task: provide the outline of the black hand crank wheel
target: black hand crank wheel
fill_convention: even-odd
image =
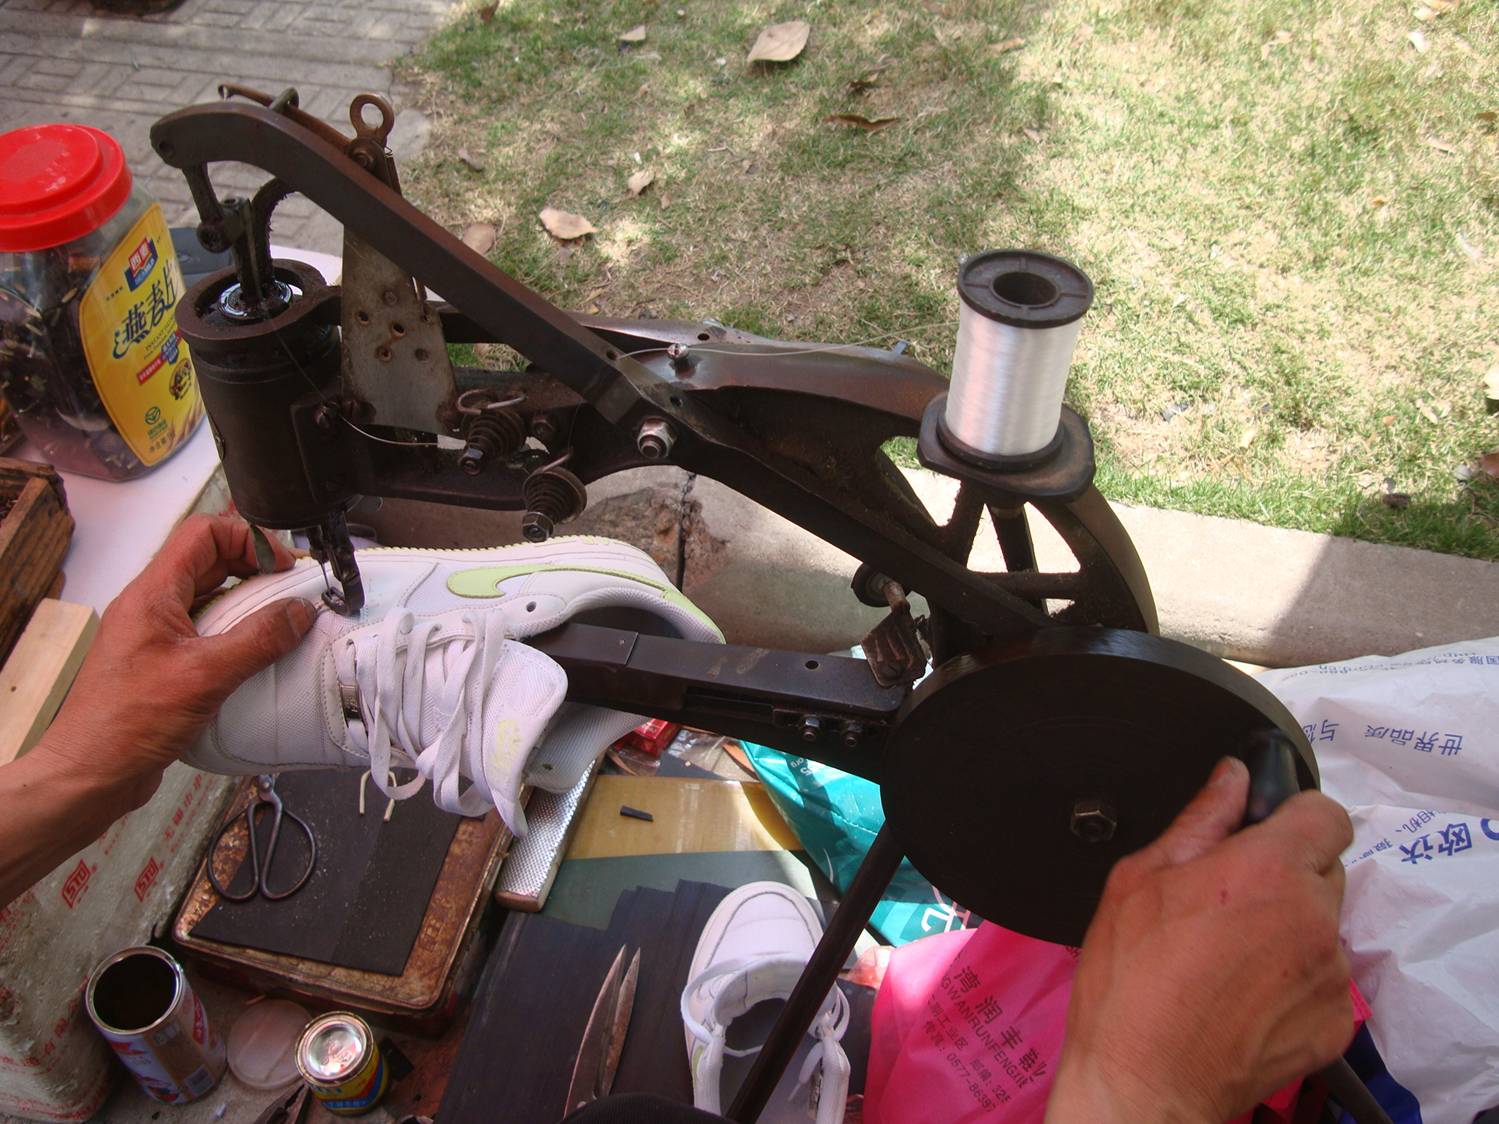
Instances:
[[[1302,789],[1318,785],[1316,762],[1300,726],[1280,702],[1251,677],[1189,645],[1142,633],[1114,629],[1050,628],[981,657],[963,655],[943,665],[912,693],[887,745],[882,797],[888,822],[912,863],[939,889],[976,914],[1025,934],[1060,943],[1080,945],[1114,862],[1155,839],[1203,785],[1218,759],[1227,754],[1245,755],[1269,733],[1281,732],[1296,750],[1298,779]]]

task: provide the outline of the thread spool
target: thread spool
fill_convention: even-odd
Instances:
[[[1088,276],[1068,261],[1040,252],[990,250],[968,258],[959,269],[960,320],[951,383],[939,429],[940,438],[953,454],[982,464],[1031,463],[1050,455],[1059,439],[1059,423],[1067,375],[1083,317],[1092,303],[1093,288]]]

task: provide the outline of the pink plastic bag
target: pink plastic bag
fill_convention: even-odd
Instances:
[[[1078,950],[1029,938],[987,922],[977,929],[955,931],[919,940],[893,951],[873,1008],[869,1064],[863,1111],[865,1124],[960,1124],[982,1120],[1019,1124],[1042,1121],[1049,1092],[1059,1061]],[[1301,1082],[1280,1089],[1266,1104],[1288,1118]],[[1355,1021],[1360,1024],[1368,1017],[1368,1007],[1354,989]]]

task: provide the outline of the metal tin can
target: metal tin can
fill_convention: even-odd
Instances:
[[[146,1093],[162,1103],[179,1104],[196,1100],[215,1087],[227,1066],[224,1044],[210,1026],[202,1002],[192,989],[180,964],[166,952],[148,945],[123,949],[100,963],[91,974],[86,989],[86,1009],[91,1020]]]
[[[347,1012],[330,1012],[312,1020],[303,1031],[296,1050],[297,1068],[303,1079],[328,1112],[340,1115],[361,1115],[379,1103],[387,1089],[388,1072],[370,1026],[360,1016]]]

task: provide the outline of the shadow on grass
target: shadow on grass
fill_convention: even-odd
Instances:
[[[1039,10],[996,0],[954,0],[939,17],[920,5],[879,8],[850,0],[819,5],[810,47],[796,62],[779,68],[746,64],[744,53],[767,18],[763,10],[740,5],[651,6],[624,0],[590,7],[542,1],[502,6],[487,23],[470,13],[433,39],[416,64],[441,86],[443,134],[407,177],[414,195],[446,221],[502,220],[492,259],[560,304],[623,315],[712,316],[762,334],[845,342],[880,334],[909,335],[920,358],[945,371],[953,345],[953,279],[958,259],[993,242],[1055,245],[1066,222],[1046,199],[1027,197],[1021,168],[1035,147],[1024,132],[1047,128],[1054,114],[1049,83],[1020,79],[1016,59],[996,46],[1031,31]],[[561,246],[543,234],[534,216],[547,204],[585,214],[599,230],[590,240]],[[656,182],[638,198],[623,190],[627,176],[651,168]],[[873,132],[838,122],[837,114],[896,119]],[[648,36],[640,47],[621,47],[617,34],[644,19]],[[461,144],[473,163],[456,158]]]
[[[1414,547],[1488,560],[1499,560],[1499,482],[1484,478],[1461,487],[1455,499],[1444,501],[1413,497],[1406,506],[1393,506],[1379,495],[1350,498],[1327,529],[1327,533],[1371,542]]]

